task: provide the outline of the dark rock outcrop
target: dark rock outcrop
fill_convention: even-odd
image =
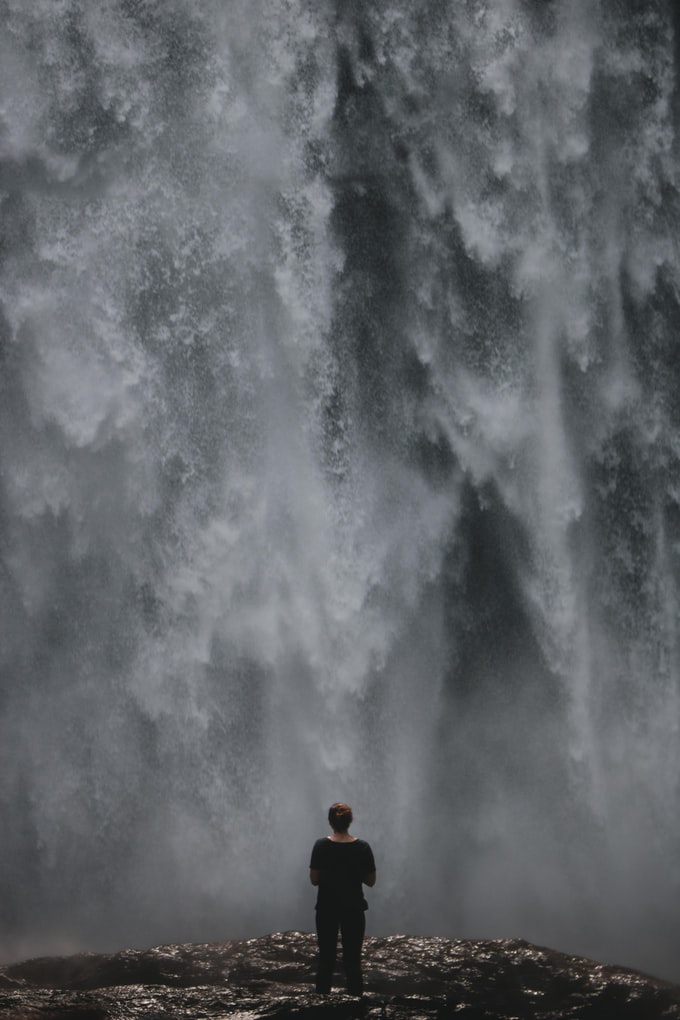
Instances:
[[[365,940],[364,967],[367,993],[362,1002],[337,992],[326,998],[313,993],[314,935],[292,932],[217,944],[167,945],[144,951],[129,950],[110,955],[88,953],[64,958],[40,958],[0,969],[0,1017],[15,1020],[144,1020],[229,1018],[247,1020],[283,1017],[356,1017],[398,1020],[450,1017],[455,1020],[554,1020],[567,1017],[589,1020],[680,1020],[680,987],[643,974],[534,946],[522,940],[469,941],[407,936],[376,937]]]

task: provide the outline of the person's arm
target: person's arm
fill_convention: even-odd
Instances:
[[[364,858],[363,863],[365,871],[361,882],[368,887],[373,887],[376,882],[376,867],[372,849],[369,844],[365,843],[362,849]]]
[[[322,840],[317,840],[314,845],[312,852],[309,866],[310,870],[309,873],[310,881],[313,886],[318,886],[320,882],[321,870],[321,866],[323,863],[323,858],[324,844]]]

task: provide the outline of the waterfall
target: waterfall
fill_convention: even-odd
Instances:
[[[347,800],[379,863],[368,930],[473,937],[515,936],[678,978],[680,866],[678,604],[680,541],[679,288],[678,17],[665,2],[388,0],[0,0],[0,832],[0,951],[6,958],[58,950],[226,938],[314,925],[307,858],[332,800]]]

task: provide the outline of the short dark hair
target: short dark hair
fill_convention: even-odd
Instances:
[[[328,816],[328,821],[335,832],[346,832],[353,819],[352,811],[348,804],[337,802],[329,807]]]

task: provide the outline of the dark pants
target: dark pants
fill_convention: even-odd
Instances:
[[[317,964],[316,987],[317,992],[324,993],[330,992],[337,951],[338,932],[340,932],[342,943],[342,953],[348,993],[354,995],[361,995],[363,991],[363,980],[361,970],[361,954],[365,928],[365,915],[363,909],[357,909],[341,912],[324,908],[316,911],[316,925],[319,951]]]

